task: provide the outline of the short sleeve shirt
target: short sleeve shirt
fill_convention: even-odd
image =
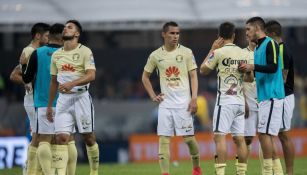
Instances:
[[[144,68],[145,71],[151,73],[157,68],[160,79],[161,92],[165,95],[164,100],[160,103],[160,107],[171,108],[184,108],[188,107],[188,104],[191,98],[189,78],[189,71],[196,69],[197,67],[193,53],[190,49],[179,44],[174,51],[168,52],[162,46],[158,49],[151,53]]]
[[[243,73],[238,72],[238,66],[242,63],[248,63],[249,58],[249,54],[245,51],[239,47],[234,44],[227,44],[221,48],[215,50],[209,57],[206,63],[205,63],[207,67],[213,70],[217,70],[218,84],[217,104],[218,105],[237,104],[244,105],[244,99],[242,81],[243,83]]]

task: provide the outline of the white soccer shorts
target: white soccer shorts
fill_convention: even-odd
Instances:
[[[90,133],[94,131],[94,109],[90,95],[87,91],[83,92],[70,94],[62,94],[60,93],[57,101],[55,117],[54,121],[55,123],[55,133],[67,133],[65,132],[73,133],[75,128],[75,125],[77,125],[79,133]]]
[[[234,104],[231,104],[227,105],[221,105],[215,106],[214,114],[213,119],[213,132],[217,134],[219,133],[226,134],[230,133],[234,136],[244,136],[244,127],[245,123],[244,118],[245,106],[243,105]]]
[[[258,111],[249,110],[249,117],[245,119],[245,125],[244,136],[256,136],[257,131],[258,119]]]
[[[46,113],[47,107],[39,107],[34,109],[36,109],[37,126],[37,128],[36,133],[41,134],[55,134],[54,122],[49,122],[47,119]],[[53,112],[55,112],[55,108],[53,108]]]
[[[293,94],[286,96],[284,99],[283,109],[282,122],[280,130],[281,132],[285,131],[289,131],[291,128],[291,122],[293,114],[293,112],[295,105],[295,99],[294,94]]]
[[[282,121],[283,100],[284,99],[277,99],[273,98],[275,99],[267,100],[263,101],[259,103],[259,113],[258,128],[258,132],[271,135],[276,136],[278,135],[279,131]]]
[[[36,117],[34,103],[33,98],[33,94],[28,94],[24,96],[24,107],[30,122],[30,129],[31,133],[35,133],[37,129],[37,119]]]
[[[157,132],[159,136],[174,136],[174,131],[177,136],[181,136],[194,135],[194,132],[193,117],[189,111],[188,112],[186,108],[160,108],[159,106],[158,117],[158,121]]]

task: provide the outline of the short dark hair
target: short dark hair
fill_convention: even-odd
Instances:
[[[72,19],[73,20],[69,20],[64,24],[71,23],[72,23],[77,26],[77,29],[80,34],[82,33],[82,27],[79,21]]]
[[[64,25],[59,23],[57,23],[53,24],[50,28],[50,32],[49,30],[50,35],[53,35],[62,34],[64,27]]]
[[[255,25],[255,24],[259,26],[261,30],[264,30],[265,26],[265,24],[264,20],[260,17],[256,16],[258,17],[253,17],[247,20],[246,23],[247,24],[251,23]]]
[[[235,32],[235,25],[233,23],[229,22],[226,22],[222,23],[219,27],[218,31],[218,35],[224,39],[231,39],[233,35]]]
[[[272,21],[268,21],[265,25],[265,28],[266,32],[272,34],[273,32],[277,35],[275,36],[281,37],[282,33],[282,28],[281,24],[278,21],[274,20],[270,20]]]
[[[177,23],[173,21],[168,21],[170,22],[167,22],[163,25],[162,30],[163,32],[167,32],[169,27],[171,26],[174,27],[178,27],[178,24]]]
[[[49,35],[49,41],[54,40],[61,41],[62,39],[62,34],[64,27],[64,25],[59,23],[57,23],[53,24],[50,28]]]
[[[31,33],[32,39],[34,38],[37,33],[42,34],[48,31],[49,31],[50,25],[49,25],[45,23],[37,23],[33,25],[31,29]]]

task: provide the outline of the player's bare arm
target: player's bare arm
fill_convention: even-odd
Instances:
[[[244,116],[246,120],[249,116],[249,108],[246,98],[245,92],[244,91],[246,90],[243,89],[244,98],[245,104],[245,115]]]
[[[243,81],[246,82],[253,82],[254,80],[254,78],[253,71],[245,73],[244,73],[243,77]]]
[[[254,64],[250,64],[242,63],[239,67],[239,71],[242,72],[246,73],[254,71]]]
[[[207,68],[206,63],[211,55],[213,54],[214,50],[215,50],[222,47],[224,43],[224,39],[220,37],[218,39],[214,41],[210,50],[207,56],[204,60],[202,64],[201,65],[200,70],[200,74],[205,75],[209,74],[212,70],[208,67]]]
[[[24,84],[23,80],[22,79],[22,73],[21,66],[19,65],[17,65],[13,70],[10,75],[10,80],[14,82],[15,83],[20,84]]]
[[[49,97],[48,102],[48,106],[46,111],[47,119],[51,122],[53,122],[53,117],[52,104],[55,98],[58,87],[57,77],[56,75],[52,75],[50,83]]]
[[[19,62],[21,65],[24,65],[28,63],[28,61],[26,57],[24,52],[23,52],[20,57]]]
[[[197,73],[196,69],[189,71],[190,81],[191,79],[191,85],[192,97],[188,107],[188,111],[189,111],[193,114],[197,112],[197,102],[198,86],[198,80]]]
[[[164,100],[163,99],[164,94],[161,93],[157,95],[156,94],[153,89],[152,85],[150,81],[150,75],[152,74],[146,71],[143,71],[142,77],[142,81],[144,86],[152,101],[160,103],[160,102]]]
[[[73,87],[78,86],[86,85],[87,84],[95,80],[95,78],[96,70],[94,69],[87,69],[84,76],[73,81],[62,84],[59,85],[59,91],[62,92],[70,91]]]

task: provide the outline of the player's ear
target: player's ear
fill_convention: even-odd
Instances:
[[[36,33],[34,37],[35,40],[39,40],[40,39],[42,35],[40,33]]]
[[[162,38],[165,38],[166,33],[163,31],[161,33]]]

